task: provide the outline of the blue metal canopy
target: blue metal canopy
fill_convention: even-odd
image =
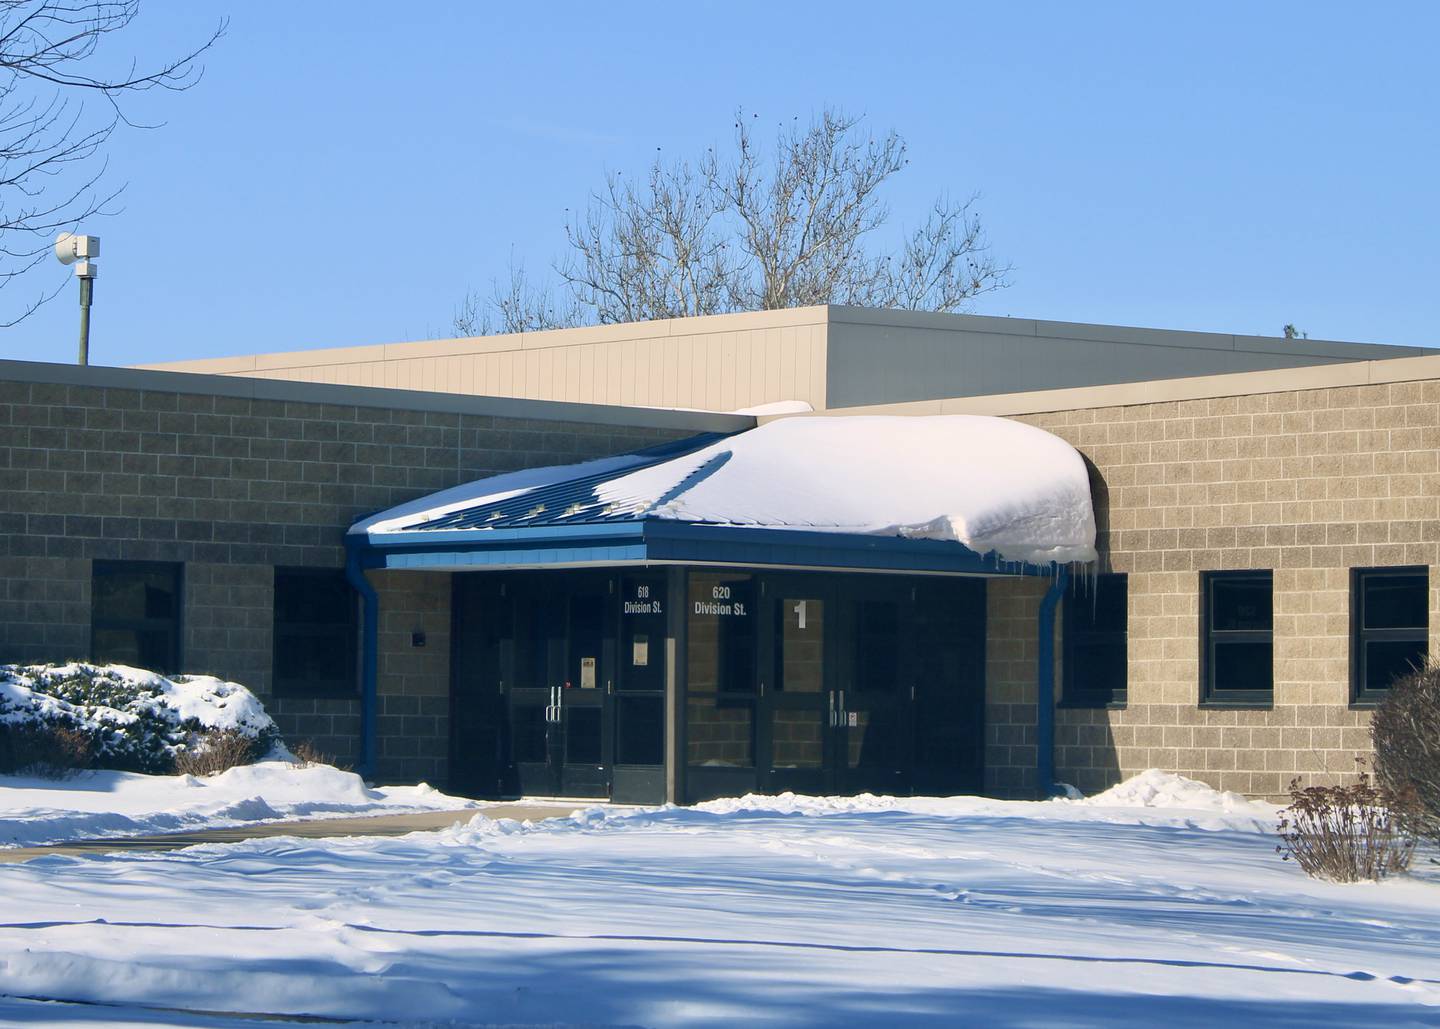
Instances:
[[[611,460],[602,467],[582,464],[531,480],[520,474],[468,502],[463,492],[438,495],[434,507],[422,500],[362,521],[346,537],[348,575],[363,600],[362,695],[362,769],[373,776],[376,754],[379,601],[365,569],[493,570],[523,568],[673,564],[980,575],[1053,575],[1040,615],[1041,656],[1037,667],[1040,737],[1043,752],[1053,734],[1051,719],[1054,665],[1047,645],[1053,640],[1054,612],[1066,580],[1064,566],[1023,564],[1004,560],[994,553],[982,555],[956,541],[867,533],[698,522],[650,516],[649,511],[718,470],[730,457],[723,451],[695,466],[683,480],[646,506],[604,499],[599,489],[622,471],[626,474],[697,451],[722,437],[711,434],[683,440]],[[1039,771],[1042,782],[1051,782],[1053,767],[1042,752]],[[398,517],[376,531],[392,513]]]
[[[724,437],[713,432],[627,454],[621,468],[575,465],[570,475],[517,490],[498,489],[469,502],[441,505],[433,518],[421,512],[401,530],[354,531],[345,539],[353,561],[361,568],[489,569],[631,564],[713,564],[853,570],[1003,575],[1049,574],[1049,566],[1025,565],[978,553],[954,541],[804,529],[705,523],[647,516],[647,509],[605,500],[598,489],[621,473],[627,474],[698,451]],[[730,454],[723,451],[697,467],[671,491],[681,493],[723,466]],[[374,525],[384,514],[356,525]]]

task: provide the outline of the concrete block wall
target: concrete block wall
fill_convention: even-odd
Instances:
[[[380,608],[378,680],[378,775],[383,781],[445,783],[448,771],[450,700],[451,576],[444,572],[399,572],[391,570],[369,574],[378,592]],[[416,646],[416,633],[423,634],[423,646]]]
[[[1108,570],[1129,573],[1129,704],[1117,710],[1060,709],[1057,713],[1057,771],[1060,778],[1093,791],[1151,766],[1169,769],[1229,791],[1279,799],[1297,774],[1309,784],[1342,778],[1369,754],[1368,711],[1350,704],[1350,570],[1356,568],[1417,564],[1431,569],[1431,655],[1440,655],[1440,380],[1370,384],[1018,415],[1068,440],[1092,461],[1101,511],[1101,550]],[[1209,708],[1200,706],[1200,573],[1220,569],[1274,569],[1274,704],[1269,710]],[[1024,777],[1013,770],[1025,737],[1024,688],[1034,689],[1033,663],[1018,655],[1034,643],[1034,618],[1019,609],[1026,587],[992,582],[990,748],[996,787]]]
[[[288,738],[310,738],[343,763],[357,760],[359,713],[356,699],[270,698],[273,570],[276,566],[343,567],[343,531],[359,517],[425,494],[498,472],[618,453],[716,428],[740,429],[748,420],[654,412],[613,411],[484,398],[449,398],[338,386],[243,381],[167,373],[0,362],[0,662],[42,662],[89,658],[91,564],[96,558],[184,562],[183,668],[245,683],[265,698]],[[448,701],[448,585],[419,574],[411,582],[386,582],[382,594],[382,719],[415,743],[382,743],[383,771],[399,779],[443,780]],[[428,634],[424,655],[408,654],[409,625],[418,620]]]
[[[1038,618],[1042,600],[1051,583],[1047,578],[1001,578],[988,581],[986,592],[987,619],[986,668],[985,794],[993,796],[1028,799],[1035,795],[1037,753],[1036,722],[1038,641]],[[1054,656],[1057,693],[1062,666],[1059,619],[1057,615]],[[1062,763],[1057,739],[1057,769]]]
[[[87,657],[90,647],[90,560],[25,553],[35,548],[20,540],[28,516],[12,512],[0,515],[0,661],[63,661]]]

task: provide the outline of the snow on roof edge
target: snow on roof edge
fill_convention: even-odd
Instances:
[[[469,507],[495,502],[542,486],[613,470],[617,474],[595,488],[596,503],[654,518],[741,527],[788,529],[954,541],[977,553],[1028,564],[1087,563],[1096,560],[1094,515],[1087,468],[1079,453],[1060,437],[1022,422],[981,415],[790,417],[722,439],[698,450],[653,464],[632,455],[500,475],[421,498],[356,523],[349,532],[384,536]],[[716,466],[691,484],[684,481],[710,462]],[[477,527],[458,531],[483,533],[491,530]]]

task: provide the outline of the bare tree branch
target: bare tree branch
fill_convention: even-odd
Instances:
[[[97,157],[119,125],[142,127],[128,118],[121,104],[126,95],[158,88],[177,91],[189,89],[199,80],[202,70],[196,62],[219,38],[227,27],[223,21],[201,45],[150,70],[143,70],[132,60],[122,74],[104,74],[96,65],[103,39],[128,27],[139,14],[139,0],[0,0],[0,289],[12,284],[43,261],[55,231],[76,228],[82,220],[114,212],[111,205],[123,188],[102,189],[105,162]],[[0,326],[16,325],[59,290],[46,288]],[[103,113],[97,116],[85,107],[86,95],[103,97]]]
[[[938,198],[922,225],[886,246],[880,241],[892,213],[882,197],[886,185],[908,165],[906,142],[894,131],[878,136],[863,131],[861,119],[830,108],[805,125],[796,120],[780,128],[770,149],[762,147],[743,111],[736,115],[733,151],[723,156],[710,150],[696,163],[654,161],[645,180],[637,183],[614,172],[566,227],[569,256],[555,267],[573,302],[564,321],[610,323],[825,304],[945,311],[967,310],[975,298],[1006,286],[1010,267],[994,260],[975,205],[976,195],[959,204]],[[488,309],[471,293],[456,318],[456,329],[553,323],[534,312],[554,307],[548,293],[513,277],[510,290],[493,290]]]
[[[473,290],[467,293],[451,319],[455,337],[485,336],[500,333],[520,333],[572,327],[585,323],[584,312],[572,296],[557,301],[551,288],[531,285],[522,264],[516,264],[512,259],[507,283],[492,280],[490,295],[483,298]]]

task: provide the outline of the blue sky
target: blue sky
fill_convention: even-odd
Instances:
[[[103,237],[91,361],[110,364],[442,336],[467,286],[485,287],[516,256],[540,271],[562,252],[565,209],[579,207],[607,169],[640,170],[657,154],[689,155],[727,140],[737,104],[773,125],[836,104],[907,137],[912,161],[889,196],[897,224],[918,220],[934,194],[976,192],[997,254],[1015,265],[1012,288],[979,301],[978,313],[1276,335],[1290,321],[1318,338],[1440,345],[1440,76],[1432,48],[1440,33],[1440,5],[1419,2],[1366,8],[1328,3],[789,4],[785,3],[417,5],[190,0],[185,5],[147,2],[130,38],[141,57],[172,52],[228,15],[231,24],[193,92],[141,98],[136,115],[166,120],[160,129],[119,133],[109,149],[111,182],[128,184],[121,214],[85,226]],[[0,333],[0,358],[72,360],[76,320],[74,286],[36,316]]]

